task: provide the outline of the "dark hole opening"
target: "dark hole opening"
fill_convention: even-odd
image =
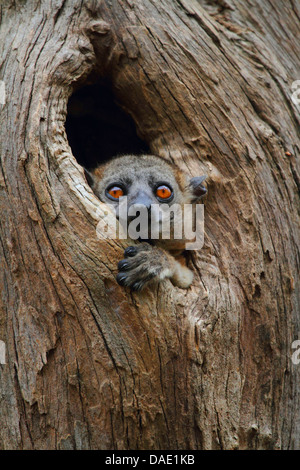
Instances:
[[[116,102],[115,98],[108,84],[102,81],[95,84],[86,86],[74,92],[69,101],[68,105],[66,122],[65,126],[67,135],[73,154],[79,163],[87,169],[94,168],[99,164],[104,162],[115,156],[125,154],[140,154],[149,153],[149,148],[145,142],[138,137],[133,119],[121,109]]]

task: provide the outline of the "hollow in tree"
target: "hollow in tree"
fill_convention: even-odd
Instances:
[[[299,79],[299,7],[293,0],[283,7],[281,1],[220,1],[153,0],[104,2],[68,0],[49,2],[7,0],[0,8],[1,79],[0,130],[1,154],[0,179],[0,340],[5,346],[5,363],[0,364],[0,447],[7,449],[286,449],[299,448],[300,431],[299,398],[299,368],[291,359],[299,331],[299,106],[291,99],[293,82]],[[119,286],[114,277],[127,242],[100,240],[96,234],[98,201],[86,182],[82,166],[93,167],[98,160],[127,152],[149,152],[164,157],[192,176],[207,174],[208,194],[205,204],[205,246],[188,261],[195,277],[190,290],[177,289],[169,281],[137,295]]]

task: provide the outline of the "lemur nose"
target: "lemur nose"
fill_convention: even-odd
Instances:
[[[130,200],[129,205],[130,206],[134,205],[137,208],[139,206],[146,208],[147,210],[151,209],[151,205],[153,202],[153,201],[149,195],[144,192],[139,192],[137,195]]]
[[[136,217],[140,217],[145,218],[145,223],[146,225],[148,219],[149,219],[151,211],[151,205],[153,202],[150,196],[144,192],[142,191],[137,194],[129,201],[128,212],[128,217],[129,221],[134,220]]]

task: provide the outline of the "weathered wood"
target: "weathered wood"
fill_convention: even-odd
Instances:
[[[300,418],[299,367],[291,363],[292,341],[299,336],[299,109],[291,100],[291,85],[299,76],[299,3],[264,0],[213,2],[186,0],[95,1],[63,0],[48,2],[7,0],[2,2],[0,36],[1,49],[0,78],[5,83],[6,103],[0,106],[1,129],[0,220],[0,338],[6,344],[6,364],[0,365],[0,447],[7,449],[171,449],[300,448]],[[83,172],[73,156],[64,129],[68,99],[75,88],[84,85],[90,75],[109,80],[119,103],[134,118],[139,136],[148,144],[152,152],[164,156],[192,175],[208,173],[209,194],[205,203],[205,247],[191,256],[196,279],[188,292],[174,287],[169,282],[140,294],[132,294],[116,284],[116,260],[121,259],[125,242],[99,240],[96,235],[98,201],[84,180]]]

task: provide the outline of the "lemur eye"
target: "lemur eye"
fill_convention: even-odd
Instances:
[[[156,188],[156,196],[161,199],[169,199],[172,195],[173,193],[171,188],[166,185],[161,185]]]
[[[107,195],[114,199],[118,199],[125,194],[122,188],[118,186],[112,186],[106,190]]]

